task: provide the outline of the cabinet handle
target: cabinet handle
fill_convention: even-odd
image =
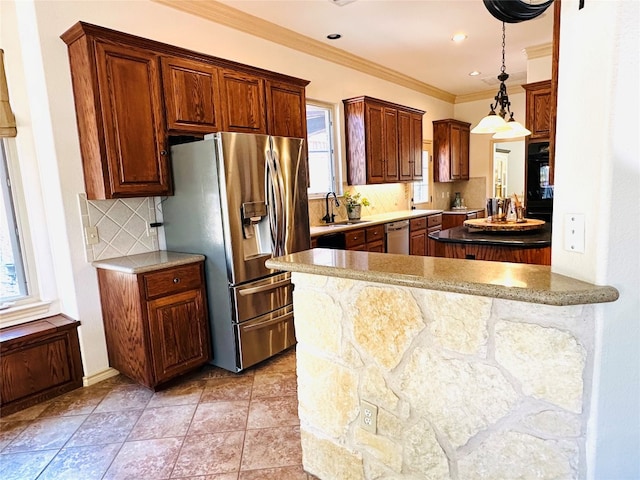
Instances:
[[[173,283],[176,284],[180,283],[181,281],[181,279],[177,277],[175,278],[173,278]]]
[[[161,150],[160,153],[161,156],[165,156],[167,155],[167,151],[165,150]]]

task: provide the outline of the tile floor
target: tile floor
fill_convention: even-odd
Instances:
[[[238,375],[208,365],[155,393],[120,375],[86,388],[82,388],[6,417],[0,417],[0,479],[5,480],[64,480],[121,479],[150,480],[172,479],[195,480],[298,480],[316,479],[302,470],[294,348]]]

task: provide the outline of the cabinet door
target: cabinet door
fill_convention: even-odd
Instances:
[[[551,118],[552,109],[551,108],[551,81],[544,81],[522,86],[526,89],[526,126],[532,133],[528,140],[544,139],[547,140],[550,138]]]
[[[279,136],[301,138],[306,139],[307,135],[306,122],[306,110],[305,91],[304,87],[300,87],[279,82],[268,81],[266,89],[268,110],[267,117],[268,133],[272,135]]]
[[[166,110],[167,129],[173,132],[196,133],[209,133],[221,130],[220,114],[221,110],[218,77],[218,68],[209,64],[176,57],[162,57],[162,71],[164,98]]]
[[[414,172],[414,161],[412,119],[409,112],[398,111],[398,144],[399,181],[408,181],[412,180]]]
[[[450,140],[451,144],[450,149],[450,179],[455,180],[461,179],[461,164],[460,160],[461,154],[461,128],[457,125],[452,125],[450,133]]]
[[[432,233],[441,231],[441,225],[437,225],[427,229],[427,237],[426,241],[427,249],[427,256],[437,256],[437,248],[438,242],[428,237],[428,235]]]
[[[461,127],[460,130],[460,135],[459,156],[458,160],[460,167],[460,180],[469,180],[469,154],[470,136],[470,132],[469,128]]]
[[[264,79],[247,73],[223,69],[220,73],[220,85],[223,109],[223,131],[266,134],[266,116]]]
[[[385,253],[384,242],[381,240],[369,243],[366,244],[367,250],[369,252]]]
[[[426,230],[421,230],[410,233],[410,255],[418,255],[425,256],[427,252],[426,239]]]
[[[365,127],[367,183],[383,183],[385,178],[384,145],[384,110],[382,106],[367,103],[365,106]]]
[[[105,143],[106,171],[97,172],[95,168],[93,174],[108,176],[107,198],[134,196],[158,196],[171,194],[171,184],[164,127],[163,106],[161,100],[159,57],[154,52],[108,43],[96,42],[96,56],[99,91]]]
[[[205,307],[203,291],[198,289],[158,298],[147,303],[148,313],[149,335],[156,383],[159,383],[198,365],[205,363],[209,358],[209,340],[206,327],[207,315]]]
[[[384,140],[385,182],[393,182],[398,181],[399,177],[398,158],[398,111],[393,108],[384,107],[384,126],[383,130]]]
[[[411,132],[412,164],[413,169],[412,174],[412,180],[423,180],[422,148],[423,140],[422,115],[412,114],[411,117]]]

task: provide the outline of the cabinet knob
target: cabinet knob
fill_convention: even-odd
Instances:
[[[165,150],[161,150],[160,153],[161,156],[165,156],[167,155],[167,151]]]
[[[177,277],[175,278],[173,278],[173,283],[176,284],[180,283],[181,281],[181,279]]]

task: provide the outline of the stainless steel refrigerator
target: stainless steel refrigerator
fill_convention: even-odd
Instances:
[[[167,250],[204,254],[213,352],[212,364],[237,373],[295,344],[290,274],[265,268],[265,261],[270,258],[308,249],[310,242],[307,196],[307,163],[305,141],[301,139],[237,133],[216,133],[206,136],[204,140],[173,146],[171,152],[175,194],[162,202],[164,228]]]

